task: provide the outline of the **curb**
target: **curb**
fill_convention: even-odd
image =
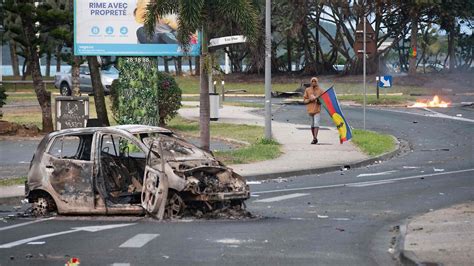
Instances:
[[[400,226],[400,232],[397,241],[396,251],[398,254],[398,258],[401,264],[404,265],[414,266],[421,265],[427,265],[420,261],[414,252],[410,251],[406,251],[404,248],[404,244],[407,231],[408,223],[408,222]]]
[[[388,152],[381,155],[364,160],[348,164],[338,165],[326,167],[319,168],[298,170],[292,171],[273,173],[260,174],[254,175],[244,175],[244,177],[251,181],[271,179],[296,176],[299,175],[303,175],[320,174],[340,170],[344,168],[357,168],[373,164],[374,162],[387,160],[396,156],[401,150],[401,146],[399,140],[392,136],[395,142],[396,146],[394,150]]]
[[[25,199],[25,196],[21,195],[23,196],[18,196],[10,197],[0,198],[0,206],[3,205],[10,205],[15,206],[22,205],[21,200]]]

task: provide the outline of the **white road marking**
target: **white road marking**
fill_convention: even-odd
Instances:
[[[27,245],[41,245],[45,244],[45,241],[39,241],[35,242],[28,242]]]
[[[385,180],[383,181],[374,181],[366,182],[355,184],[349,184],[346,186],[351,187],[364,187],[378,185],[392,183],[394,183],[394,181],[389,180]]]
[[[365,182],[356,182],[352,183],[347,183],[331,185],[319,186],[308,187],[298,188],[280,189],[276,190],[260,191],[253,192],[253,194],[263,194],[274,193],[294,191],[301,191],[321,189],[331,188],[335,188],[344,187],[349,185],[353,185],[363,183],[367,183]],[[378,180],[379,181],[398,181],[414,179],[436,176],[452,174],[464,173],[467,172],[473,172],[474,168],[470,168],[472,169],[467,169],[454,171],[428,174],[417,175],[413,176],[404,177],[388,179]]]
[[[159,234],[138,234],[136,235],[125,242],[118,247],[122,248],[140,248],[147,244],[150,241],[159,236]]]
[[[363,177],[372,176],[387,175],[397,172],[397,170],[390,170],[392,171],[388,171],[376,173],[372,173],[360,174],[356,176],[358,177]]]
[[[259,181],[249,181],[245,182],[249,185],[253,184],[252,185],[260,184],[263,182]]]
[[[403,166],[403,169],[417,169],[421,167],[413,166]]]
[[[295,194],[291,194],[280,196],[269,198],[253,201],[256,202],[262,202],[266,203],[280,201],[295,198],[310,195],[307,193],[293,193]]]
[[[51,220],[55,218],[56,217],[50,217],[50,218],[34,220],[34,221],[27,222],[13,225],[0,228],[0,232],[1,231],[7,230],[15,228],[32,224],[45,221]]]
[[[97,226],[81,227],[73,228],[70,230],[55,233],[47,234],[29,238],[16,241],[0,245],[0,249],[5,248],[9,248],[35,241],[40,240],[46,238],[62,235],[77,232],[79,231],[96,232],[103,230],[117,228],[136,224],[134,223],[131,224],[116,224],[101,226]]]
[[[423,114],[408,112],[409,111],[383,109],[374,109],[374,110],[391,112],[407,114],[419,116],[428,117],[439,118],[443,118],[461,121],[466,122],[474,123],[474,120],[460,117],[452,116],[451,116],[437,112],[427,108],[420,108],[423,109],[432,113],[433,114]]]
[[[132,264],[128,263],[113,263],[112,266],[129,266]]]

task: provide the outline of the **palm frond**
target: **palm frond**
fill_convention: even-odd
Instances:
[[[148,6],[147,5],[147,10],[145,16],[145,22],[144,24],[147,34],[151,35],[155,32],[155,27],[158,18],[162,17],[169,14],[178,13],[179,11],[179,5],[178,1],[172,0],[152,0]]]
[[[202,27],[203,21],[202,12],[204,5],[204,0],[181,0],[178,15],[178,33],[177,38],[184,50],[188,50],[191,36],[193,34]]]
[[[216,10],[219,16],[225,17],[233,22],[242,30],[242,34],[246,36],[249,40],[251,42],[255,41],[257,37],[260,26],[259,25],[258,20],[257,7],[253,6],[250,0],[221,0]]]

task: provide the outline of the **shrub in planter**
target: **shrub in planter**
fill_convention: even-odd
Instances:
[[[115,120],[120,124],[142,124],[158,126],[164,126],[168,121],[174,117],[181,106],[181,90],[172,76],[166,73],[158,72],[157,58],[139,57],[125,57],[118,60],[118,67],[120,74],[119,79],[112,84],[111,92],[112,108]]]

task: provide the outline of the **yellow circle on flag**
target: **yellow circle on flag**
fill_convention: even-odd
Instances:
[[[334,113],[332,116],[332,118],[339,132],[340,136],[341,139],[345,139],[347,136],[347,129],[344,120],[338,113]]]

